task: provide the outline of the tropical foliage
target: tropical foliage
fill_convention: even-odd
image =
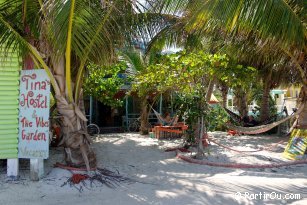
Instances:
[[[188,136],[190,141],[194,141],[197,139],[202,138],[203,134],[200,130],[201,127],[208,127],[210,109],[208,105],[208,95],[211,96],[212,91],[208,91],[207,87],[210,83],[211,79],[218,75],[222,76],[222,73],[226,72],[229,64],[229,60],[226,55],[216,54],[212,55],[201,51],[199,52],[189,52],[183,51],[178,53],[162,56],[157,64],[148,66],[146,70],[135,77],[135,82],[133,85],[133,89],[137,91],[142,95],[149,93],[164,93],[168,91],[175,92],[177,96],[174,106],[177,114],[184,118],[186,123],[189,125]],[[200,155],[202,155],[202,148],[200,148]]]
[[[239,63],[250,65],[258,69],[263,75],[259,80],[259,82],[263,81],[263,96],[261,104],[261,118],[264,119],[268,117],[269,90],[273,88],[286,80],[288,84],[298,79],[303,84],[302,91],[303,95],[306,96],[307,75],[306,60],[306,6],[303,1],[289,0],[271,0],[267,1],[247,0],[217,0],[187,1],[169,0],[165,2],[161,0],[156,3],[155,11],[171,14],[175,17],[169,21],[161,30],[158,36],[154,39],[159,45],[164,43],[181,45],[193,49],[209,45],[211,51],[221,51],[228,54],[232,58],[238,59]],[[303,116],[301,121],[307,122],[307,116]],[[279,81],[275,78],[280,75]],[[241,103],[247,99],[241,99]],[[265,73],[275,73],[268,75]],[[237,97],[242,98],[239,94]],[[279,84],[272,83],[274,81]]]
[[[127,64],[124,62],[118,62],[117,64],[113,64],[109,66],[99,66],[94,64],[90,64],[87,66],[88,70],[88,75],[85,80],[83,87],[85,95],[92,96],[98,100],[106,105],[113,107],[119,107],[123,105],[123,100],[119,98],[116,98],[116,94],[119,92],[123,85],[129,81],[126,77],[125,72],[127,68]]]

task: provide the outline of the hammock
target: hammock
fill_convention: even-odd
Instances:
[[[237,123],[241,123],[242,121],[242,120],[241,116],[238,115],[227,108],[225,107],[223,107],[224,109],[232,120]],[[282,114],[282,113],[286,111],[284,110],[272,116],[263,121],[259,122],[258,125],[265,125],[273,122],[276,121],[277,117]]]
[[[275,122],[265,125],[256,126],[252,127],[248,127],[236,126],[229,123],[225,125],[229,128],[229,129],[234,130],[241,134],[258,134],[266,132],[279,125],[289,120],[295,116],[300,114],[299,113],[303,111],[304,106],[301,106],[298,111],[288,116],[287,117]]]
[[[166,122],[163,117],[162,117],[160,113],[159,113],[154,109],[151,107],[151,108],[154,112],[154,113],[156,116],[160,124],[166,126],[172,126],[174,124],[176,117],[172,117],[174,118],[169,122]]]

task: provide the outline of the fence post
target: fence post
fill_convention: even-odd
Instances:
[[[43,177],[44,173],[44,159],[30,159],[30,179],[33,181],[38,181]]]
[[[7,159],[7,176],[12,178],[17,179],[17,178],[19,174],[19,160],[17,159]]]

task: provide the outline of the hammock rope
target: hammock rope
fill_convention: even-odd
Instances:
[[[210,138],[209,137],[209,142],[212,142],[217,145],[224,148],[225,149],[226,149],[239,153],[251,153],[263,151],[268,151],[272,150],[272,148],[276,147],[280,144],[286,142],[286,140],[282,140],[266,148],[261,148],[257,150],[244,151],[242,150],[237,150],[228,146],[222,144]]]
[[[242,117],[225,107],[222,108],[227,112],[227,113],[230,118],[235,122],[237,123],[241,123],[242,121]],[[286,111],[287,110],[282,110],[282,111],[270,117],[263,121],[260,121],[258,125],[264,125],[274,122],[278,117],[279,116],[284,112],[286,112],[287,117],[288,115]]]
[[[170,122],[166,122],[159,112],[157,112],[151,105],[151,108],[156,116],[160,124],[167,126],[171,126],[173,125],[175,121],[175,116]]]
[[[226,163],[212,162],[205,160],[199,160],[188,157],[180,154],[180,153],[177,149],[176,157],[183,160],[187,162],[201,165],[205,165],[218,167],[231,168],[273,168],[277,168],[286,166],[303,164],[307,164],[307,160],[300,160],[288,162],[281,163],[263,164],[254,164],[236,163]]]
[[[240,116],[233,112],[229,109],[225,107],[223,107],[225,111],[226,111],[228,115],[234,122],[238,123],[242,122],[241,116]]]

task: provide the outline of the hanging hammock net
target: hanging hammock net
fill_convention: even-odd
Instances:
[[[304,106],[300,106],[300,108],[294,113],[286,117],[274,122],[269,123],[271,124],[267,124],[251,127],[249,127],[237,126],[230,123],[227,123],[226,125],[229,129],[234,130],[241,134],[258,134],[266,132],[279,125],[283,123],[300,114],[303,110]]]

